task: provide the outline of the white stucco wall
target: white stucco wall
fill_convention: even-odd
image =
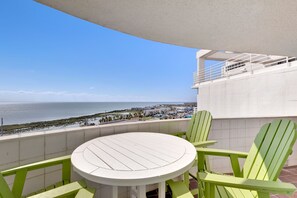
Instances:
[[[63,130],[27,133],[16,135],[12,135],[0,137],[0,171],[25,164],[52,158],[69,154],[78,146],[87,141],[97,137],[121,133],[143,131],[163,133],[173,133],[177,131],[184,131],[187,127],[189,119],[179,119],[175,120],[152,121],[128,123],[112,124],[108,125],[78,128]],[[236,118],[234,119],[214,119],[212,125],[212,129],[209,135],[209,140],[215,140],[218,142],[212,147],[216,148],[241,151],[249,151],[253,141],[261,126],[266,123],[271,122],[274,118]],[[28,174],[25,185],[24,194],[36,191],[59,181],[61,173],[61,167],[54,168],[49,168],[33,171]],[[210,157],[210,164],[213,170],[221,172],[231,172],[230,160],[228,158],[214,157]],[[96,198],[111,198],[111,186],[103,185],[88,181],[88,186],[96,188]],[[297,144],[295,144],[292,154],[287,162],[289,166],[297,165]],[[125,187],[120,187],[119,192],[120,198],[129,198],[129,188]],[[72,180],[81,180],[81,177],[73,171],[72,176]],[[11,187],[14,177],[10,176],[5,178]],[[154,190],[156,186],[152,185],[147,187],[147,191]],[[290,117],[293,121],[297,122],[297,117]]]
[[[24,133],[4,136],[0,137],[0,171],[26,164],[61,156],[71,154],[73,150],[83,143],[92,139],[98,137],[121,133],[142,131],[143,132],[172,133],[186,130],[189,119],[173,119],[175,120],[152,121],[138,122],[124,123],[110,124],[99,126],[83,127],[40,132]],[[59,166],[33,171],[28,173],[24,188],[23,195],[26,195],[30,193],[46,187],[59,181],[61,176],[61,167]],[[96,198],[107,198],[111,197],[111,186],[103,185],[88,181],[88,186],[96,188]],[[125,187],[121,187],[119,190],[119,197],[124,198],[129,197],[129,188]],[[76,181],[84,179],[74,172],[72,174],[72,180]],[[13,175],[5,178],[10,186],[12,186],[14,179]],[[148,186],[147,191],[153,190],[155,186]]]
[[[213,113],[214,118],[237,118],[260,117],[276,117],[297,116],[297,69],[296,62],[293,62],[290,67],[284,65],[282,66],[276,66],[260,70],[256,70],[253,74],[249,72],[209,82],[199,84],[198,105],[198,110],[208,110]]]

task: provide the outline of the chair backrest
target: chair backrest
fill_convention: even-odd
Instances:
[[[212,116],[210,112],[206,111],[199,111],[193,115],[190,121],[186,134],[186,139],[190,142],[197,142],[206,141],[208,137],[209,132],[211,127],[212,120]]]
[[[292,153],[292,149],[297,137],[296,129],[296,125],[293,121],[287,120],[276,120],[271,123],[265,124],[260,130],[251,148],[248,156],[245,162],[243,169],[243,177],[252,179],[267,180],[276,181],[288,157]]]
[[[14,196],[5,180],[3,176],[2,175],[1,173],[0,175],[0,198],[14,198]]]

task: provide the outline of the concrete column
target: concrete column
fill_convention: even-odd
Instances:
[[[204,81],[205,79],[205,59],[203,58],[197,57],[197,67],[198,81],[199,83]]]

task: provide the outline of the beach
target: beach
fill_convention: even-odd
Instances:
[[[185,105],[182,103],[178,103],[170,102],[172,103],[154,102],[133,102],[129,103],[34,103],[0,104],[0,117],[4,117],[4,125],[0,128],[0,132],[2,135],[19,133],[21,132],[50,130],[63,128],[78,127],[107,124],[121,122],[133,122],[142,120],[175,118],[170,110]],[[16,118],[12,119],[7,123],[5,115],[15,116]],[[169,117],[165,114],[169,112]],[[177,117],[185,116],[181,114]]]

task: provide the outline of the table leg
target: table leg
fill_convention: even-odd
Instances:
[[[158,198],[165,198],[166,192],[166,186],[165,182],[160,182],[162,183],[158,183]]]
[[[116,186],[112,186],[112,198],[118,198],[118,187]]]
[[[137,186],[137,198],[146,198],[146,186],[144,185],[142,186]]]
[[[137,190],[136,186],[132,186],[130,189],[130,197],[133,198],[137,198]]]

